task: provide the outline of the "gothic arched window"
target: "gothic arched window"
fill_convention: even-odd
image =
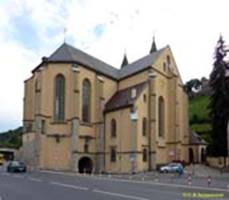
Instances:
[[[117,128],[116,124],[116,121],[117,120],[113,119],[111,121],[111,137],[116,137],[116,126]]]
[[[82,94],[82,121],[85,122],[89,123],[91,120],[91,111],[90,113],[91,107],[91,84],[89,80],[88,79],[84,79],[83,83]]]
[[[171,60],[169,55],[168,54],[166,58],[167,60],[167,64],[170,68]]]
[[[147,120],[145,116],[142,121],[142,135],[145,136],[146,136],[147,132]]]
[[[62,74],[58,74],[55,79],[55,110],[54,115],[55,113],[55,120],[58,121],[64,121],[65,117],[65,78]]]
[[[111,147],[110,161],[112,162],[116,162],[116,156],[117,152],[116,151],[116,147]]]
[[[164,137],[164,133],[165,129],[164,125],[165,115],[165,108],[164,101],[163,97],[160,96],[159,98],[158,107],[158,122],[159,120],[158,125],[158,133],[159,137]]]
[[[145,147],[143,150],[143,156],[142,154],[143,158],[143,162],[147,162],[147,149]]]

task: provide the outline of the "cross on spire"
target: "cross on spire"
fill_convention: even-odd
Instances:
[[[66,41],[66,36],[67,28],[65,26],[63,31],[64,37],[64,44]]]

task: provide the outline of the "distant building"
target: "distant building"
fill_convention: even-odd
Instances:
[[[137,172],[155,169],[157,165],[165,164],[173,160],[190,160],[188,151],[189,143],[188,106],[188,98],[183,88],[183,84],[172,53],[169,46],[157,50],[154,40],[149,54],[130,64],[125,54],[121,69],[115,68],[65,43],[60,46],[51,56],[43,58],[41,63],[33,70],[31,78],[25,81],[24,112],[23,121],[24,125],[23,146],[22,150],[25,161],[40,168],[60,170],[69,170],[82,172],[86,171],[127,172]]]
[[[196,132],[192,131],[190,131],[190,138],[189,155],[189,161],[192,163],[202,163],[206,162],[207,150],[206,152],[207,142],[199,136]]]

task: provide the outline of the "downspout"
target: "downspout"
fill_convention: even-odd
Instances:
[[[154,70],[153,72],[151,68],[149,71],[148,78],[148,86],[149,90],[148,95],[148,119],[149,117],[148,124],[148,138],[149,150],[148,154],[149,160],[149,171],[153,170],[152,169],[152,156],[151,158],[152,150],[152,140],[151,142],[152,138],[151,135],[152,131],[151,130],[152,117],[151,113],[152,115],[152,88],[153,90],[152,85],[152,81],[155,77],[156,79],[156,74]]]

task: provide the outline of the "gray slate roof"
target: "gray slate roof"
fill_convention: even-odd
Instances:
[[[106,104],[105,107],[105,112],[107,112],[123,108],[131,106],[133,106],[135,102],[138,98],[139,96],[145,88],[147,84],[146,82],[143,82],[138,84],[122,90],[117,91],[110,99]],[[134,87],[136,90],[136,96],[135,98],[131,98],[131,91]]]
[[[69,62],[78,63],[83,65],[102,74],[106,75],[112,78],[117,80],[122,79],[133,74],[143,70],[154,64],[159,55],[162,53],[165,48],[161,49],[138,60],[132,63],[127,65],[121,69],[118,69],[92,56],[78,49],[73,47],[69,44],[63,43],[54,53],[47,58],[46,62]],[[33,70],[34,72],[42,64],[42,62],[38,67]]]
[[[165,48],[163,48],[158,51],[148,55],[132,63],[127,65],[121,69],[119,75],[119,79],[121,79],[131,75],[138,72],[139,71],[143,70],[148,67],[154,64],[157,59],[161,53],[162,53]]]
[[[117,79],[118,77],[118,70],[110,65],[88,54],[65,43],[64,42],[48,59],[48,61],[53,62],[77,62],[83,65],[87,66],[87,67],[100,72],[113,78]]]

